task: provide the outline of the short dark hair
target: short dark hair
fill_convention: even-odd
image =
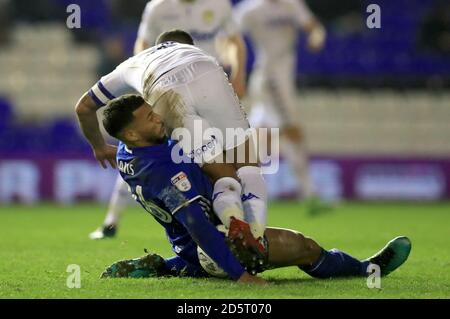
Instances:
[[[194,41],[191,35],[187,32],[180,29],[176,29],[172,30],[161,33],[156,41],[155,45],[161,44],[162,43],[171,41],[185,44],[194,45]]]
[[[145,100],[141,96],[137,95],[124,95],[120,97],[110,101],[107,106],[103,113],[103,125],[108,134],[115,138],[119,139],[120,134],[125,127],[131,123],[134,117],[133,112],[144,104]]]

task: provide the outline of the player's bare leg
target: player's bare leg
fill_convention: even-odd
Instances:
[[[301,185],[301,192],[303,199],[315,196],[314,189],[309,170],[309,158],[304,141],[304,136],[300,127],[296,126],[286,126],[281,132],[280,150],[286,157],[292,166],[297,177]]]
[[[276,143],[279,148],[279,151],[285,156],[292,167],[299,183],[298,195],[298,199],[306,202],[307,209],[310,214],[314,215],[318,213],[330,210],[331,206],[322,202],[322,201],[314,190],[314,186],[310,174],[308,153],[304,140],[304,136],[301,127],[292,125],[281,130],[279,141],[273,141],[270,130],[265,132],[263,136],[261,132],[262,129],[258,129],[258,153],[260,161],[266,156],[279,156],[279,154],[274,154],[275,150],[272,150],[272,145]]]
[[[317,278],[324,278],[354,276],[367,276],[367,269],[370,264],[374,264],[380,267],[381,275],[387,275],[402,265],[408,259],[411,249],[411,243],[409,239],[403,236],[397,237],[392,240],[375,255],[365,260],[359,260],[337,249],[325,250],[316,242],[312,239],[305,236],[298,232],[286,229],[278,228],[267,228],[266,232],[266,236],[268,243],[268,268],[275,268],[291,266],[297,266],[310,275]]]
[[[295,172],[297,179],[300,183],[300,188],[298,192],[299,196],[299,199],[305,201],[308,213],[312,215],[331,210],[331,206],[323,202],[317,194],[312,181],[310,173],[309,157],[303,131],[300,126],[291,125],[284,128],[281,133],[280,149],[282,153],[288,160]]]
[[[268,227],[265,233],[269,246],[268,262],[271,268],[275,268],[291,266],[306,265],[311,265],[319,259],[322,249],[318,243],[298,232],[291,230],[279,228]]]

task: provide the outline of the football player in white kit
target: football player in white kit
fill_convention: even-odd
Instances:
[[[157,38],[163,32],[174,29],[180,29],[188,31],[194,39],[196,45],[214,57],[230,71],[230,80],[239,98],[244,96],[246,90],[245,86],[246,48],[238,29],[232,17],[232,7],[229,0],[153,0],[148,3],[143,14],[134,50],[135,55],[154,45]],[[131,199],[125,183],[119,176],[116,182],[110,201],[106,217],[102,226],[89,235],[91,239],[100,239],[114,236],[122,214]]]
[[[241,31],[249,36],[255,48],[256,59],[254,69],[250,77],[249,92],[249,99],[252,107],[249,119],[252,127],[280,128],[280,152],[286,157],[293,167],[300,183],[302,197],[316,203],[315,193],[308,170],[308,158],[299,121],[299,117],[295,91],[296,53],[296,47],[299,31],[305,31],[308,37],[307,42],[310,51],[317,52],[323,48],[326,38],[326,33],[324,28],[311,12],[302,0],[242,0],[235,9],[235,18]]]
[[[249,123],[237,97],[223,70],[216,59],[193,45],[193,41],[189,34],[179,29],[163,33],[158,40],[159,45],[147,49],[119,65],[114,71],[100,79],[77,103],[76,112],[83,132],[93,149],[96,158],[105,169],[107,161],[116,168],[116,154],[117,148],[106,143],[100,131],[96,114],[98,109],[117,97],[127,94],[140,94],[152,109],[161,116],[169,134],[178,141],[184,153],[201,166],[203,171],[209,176],[214,186],[213,207],[215,212],[225,226],[230,225],[231,217],[247,221],[250,227],[253,237],[260,240],[259,249],[263,251],[264,233],[266,225],[267,199],[267,190],[260,166],[256,159],[256,154],[251,154],[253,147],[248,136]],[[215,161],[224,154],[228,155],[238,149],[239,156],[227,157],[226,161]],[[239,129],[231,136],[226,134],[227,129]],[[176,153],[171,160],[176,160]],[[217,131],[207,131],[213,128]]]

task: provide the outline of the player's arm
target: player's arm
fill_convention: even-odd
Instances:
[[[239,98],[243,98],[246,93],[246,87],[245,83],[246,77],[246,67],[247,55],[245,42],[240,34],[236,33],[226,39],[226,47],[228,62],[231,66],[232,70],[231,77],[231,82]]]
[[[90,144],[93,150],[95,158],[97,159],[103,168],[107,168],[107,161],[114,168],[116,168],[116,155],[117,147],[107,144],[100,130],[99,124],[97,116],[98,105],[88,93],[85,93],[78,102],[75,109],[80,126],[84,135]]]
[[[76,113],[83,133],[93,149],[94,155],[103,168],[107,168],[107,162],[109,162],[112,168],[116,168],[116,154],[117,148],[106,143],[100,131],[100,127],[97,117],[97,110],[119,96],[126,94],[137,93],[124,79],[123,69],[119,66],[111,73],[101,78],[78,102],[75,108]]]
[[[306,24],[303,26],[304,31],[308,33],[308,49],[312,52],[318,52],[322,50],[325,44],[327,34],[325,29],[322,24],[318,20],[314,18]]]
[[[175,214],[175,218],[183,224],[189,232],[191,236],[194,240],[205,252],[211,258],[234,280],[239,282],[258,283],[265,283],[260,278],[256,278],[247,273],[237,259],[232,253],[225,241],[223,234],[219,232],[216,228],[207,218],[200,205],[196,202],[192,202],[187,206],[182,208]]]
[[[230,80],[239,98],[245,97],[246,91],[246,73],[247,49],[241,33],[239,31],[239,26],[233,15],[232,7],[229,1],[224,1],[220,3],[223,5],[223,11],[226,12],[222,26],[222,30],[221,34],[216,42],[218,52],[220,52],[226,63],[231,66],[231,73]]]
[[[319,20],[315,17],[304,2],[305,1],[296,1],[295,11],[300,25],[303,31],[307,33],[308,35],[307,43],[308,47],[311,52],[318,52],[322,50],[325,44],[326,39],[327,35],[326,30]]]

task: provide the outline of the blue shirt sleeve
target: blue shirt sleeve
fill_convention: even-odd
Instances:
[[[194,202],[187,207],[183,207],[174,217],[183,224],[190,234],[193,239],[206,253],[210,257],[234,280],[238,280],[246,270],[243,267],[232,253],[225,241],[224,235],[216,229],[216,227],[208,220],[201,207],[198,203]]]

